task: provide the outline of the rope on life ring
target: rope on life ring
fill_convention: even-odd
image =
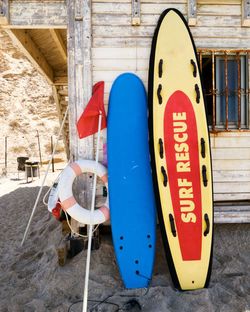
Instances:
[[[103,223],[109,219],[110,215],[109,208],[108,195],[105,203],[98,209],[94,210],[92,217],[90,210],[80,206],[75,199],[73,195],[72,188],[73,183],[76,177],[86,172],[90,172],[96,174],[100,177],[103,182],[108,190],[107,179],[107,169],[103,165],[92,160],[79,160],[69,164],[63,171],[60,178],[58,185],[58,193],[61,203],[62,209],[67,213],[74,219],[81,223],[86,224],[99,224]]]

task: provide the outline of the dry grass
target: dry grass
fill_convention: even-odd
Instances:
[[[34,151],[35,149],[36,151],[36,147],[38,150],[38,148],[36,143],[33,143],[29,144],[29,149]]]
[[[13,130],[17,130],[21,129],[21,127],[20,123],[16,120],[11,120],[9,123],[9,127]]]
[[[55,154],[64,153],[65,151],[65,149],[63,145],[58,145],[56,149]],[[46,143],[44,146],[45,152],[49,154],[51,154],[52,150],[51,152],[51,143],[49,142],[50,143]],[[55,142],[54,143],[55,145]]]
[[[27,149],[23,146],[14,146],[10,148],[10,152],[11,152],[15,154],[27,153]]]
[[[7,110],[8,109],[3,106],[0,106],[0,116],[2,117],[6,116],[5,117],[9,115],[10,112]]]
[[[64,145],[58,145],[56,151],[56,153],[64,153],[65,152],[65,148]]]
[[[53,134],[57,136],[59,132],[60,127],[59,126],[55,126],[53,130]]]
[[[51,154],[51,143],[49,143],[51,142],[47,143],[44,145],[45,153],[50,154]]]
[[[66,161],[61,158],[57,157],[54,158],[54,163],[59,163],[64,162]],[[47,161],[42,161],[42,164],[45,165],[49,163],[49,160],[45,160]]]

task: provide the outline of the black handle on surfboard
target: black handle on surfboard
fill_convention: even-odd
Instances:
[[[209,234],[210,228],[210,223],[209,219],[208,214],[205,214],[204,217],[204,219],[206,223],[206,228],[204,232],[204,236],[207,236]]]
[[[205,156],[205,142],[204,138],[201,138],[200,143],[201,141],[201,154],[202,158],[205,158],[206,154]]]
[[[202,173],[203,183],[206,188],[208,180],[207,177],[207,170],[205,165],[203,165],[202,168]]]
[[[195,84],[196,97],[196,101],[199,105],[200,101],[200,90],[198,84]]]
[[[197,75],[197,67],[195,62],[192,58],[190,61],[190,62],[193,67],[193,76],[196,77]]]
[[[161,78],[163,73],[163,61],[164,60],[160,59],[158,67],[158,72],[159,78]]]
[[[157,95],[159,104],[162,104],[162,95],[161,97],[162,86],[160,83],[157,90]]]
[[[170,223],[171,231],[174,237],[176,237],[176,230],[175,225],[174,218],[172,214],[169,214],[169,219]]]
[[[162,159],[164,155],[163,144],[163,142],[161,138],[159,140],[159,145],[160,151],[159,149],[160,158]]]
[[[166,188],[168,180],[166,172],[164,167],[162,166],[161,165],[161,170],[163,177],[163,184]]]

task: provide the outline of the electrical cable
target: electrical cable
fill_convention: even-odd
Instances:
[[[144,294],[142,295],[126,295],[118,294],[117,296],[125,298],[125,297],[132,298],[126,302],[121,306],[120,305],[116,303],[111,301],[106,301],[111,298],[115,296],[115,294],[110,295],[105,298],[106,299],[100,300],[88,299],[88,302],[95,302],[98,304],[96,304],[92,307],[91,307],[89,311],[92,312],[98,307],[102,304],[108,304],[116,307],[118,308],[112,312],[127,311],[128,311],[137,306],[139,310],[142,310],[141,304],[134,298],[143,297],[148,294],[149,288],[144,289],[146,290]],[[68,312],[74,312],[71,308],[75,305],[84,301],[82,300],[78,300],[70,305],[68,309]]]

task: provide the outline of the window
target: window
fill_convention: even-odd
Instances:
[[[239,51],[199,50],[199,58],[202,75],[209,127],[213,130],[249,129],[249,70],[248,59],[250,52],[249,50]]]

